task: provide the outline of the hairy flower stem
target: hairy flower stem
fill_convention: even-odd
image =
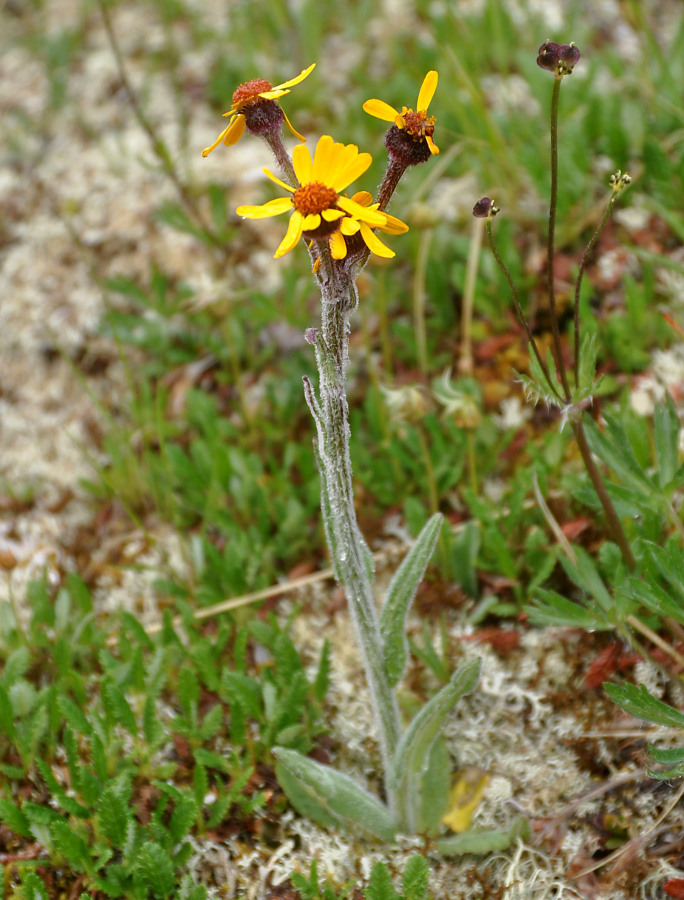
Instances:
[[[384,211],[387,207],[394,192],[407,168],[407,166],[390,158],[384,177],[379,189],[376,201],[379,205],[379,210]]]
[[[299,187],[299,182],[295,173],[292,161],[282,140],[280,133],[276,131],[267,131],[262,135],[269,145],[281,170],[285,176],[285,180],[293,187]]]
[[[388,786],[392,760],[401,732],[398,704],[384,670],[382,646],[372,587],[372,557],[358,526],[354,505],[349,444],[350,434],[346,388],[346,371],[348,356],[349,315],[356,307],[358,299],[354,279],[332,264],[327,247],[323,247],[320,284],[322,295],[322,326],[315,339],[316,358],[319,374],[319,400],[315,396],[311,384],[305,379],[306,399],[316,422],[322,485],[322,503],[327,535],[336,575],[344,587],[371,694],[372,707],[377,728],[385,775],[390,810],[397,814],[398,800]]]
[[[560,90],[562,78],[557,76],[554,80],[551,108],[550,130],[551,176],[549,219],[547,243],[547,272],[548,292],[553,339],[556,353],[558,373],[567,398],[571,396],[562,351],[555,293],[554,267],[555,249],[555,229],[558,193],[558,114]]]

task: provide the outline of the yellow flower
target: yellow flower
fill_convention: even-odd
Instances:
[[[259,206],[241,206],[236,209],[237,214],[247,218],[267,218],[292,210],[287,232],[273,256],[280,257],[293,249],[303,235],[308,240],[329,240],[333,259],[344,259],[347,254],[347,246],[344,238],[359,233],[369,249],[377,255],[389,258],[395,255],[373,232],[374,227],[392,233],[400,233],[407,228],[398,220],[377,210],[377,204],[368,205],[339,193],[367,170],[371,162],[370,153],[359,153],[357,145],[336,143],[331,136],[323,135],[318,142],[313,159],[308,149],[300,144],[294,148],[292,160],[299,187],[294,188],[280,180],[267,169],[263,170],[270,179],[290,193],[291,197],[277,198]],[[371,197],[364,192],[361,196],[362,202]]]
[[[295,77],[274,87],[266,80],[257,78],[240,85],[233,94],[231,109],[222,115],[230,118],[227,126],[220,134],[214,143],[201,152],[204,158],[222,142],[227,146],[237,143],[242,136],[246,128],[254,133],[260,134],[280,127],[283,120],[293,135],[303,141],[304,137],[296,131],[277,101],[290,92],[290,88],[304,80],[316,66],[315,62]]]
[[[427,116],[427,110],[436,90],[438,79],[438,73],[432,69],[426,74],[419,93],[416,105],[416,110],[403,106],[400,112],[382,100],[376,99],[370,99],[363,104],[363,109],[369,114],[382,120],[391,122],[401,131],[408,135],[415,141],[425,141],[432,155],[438,154],[439,150],[433,141],[434,127],[436,120],[434,116]]]

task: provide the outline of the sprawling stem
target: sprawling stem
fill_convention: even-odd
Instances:
[[[315,345],[319,379],[319,399],[317,405],[306,395],[317,425],[320,460],[324,471],[322,481],[326,495],[322,500],[329,513],[328,523],[332,531],[335,570],[344,587],[367,677],[386,777],[390,773],[392,760],[401,730],[397,700],[385,674],[378,621],[372,589],[372,558],[358,526],[354,505],[349,444],[350,433],[346,392],[346,370],[348,359],[348,319],[358,302],[354,279],[332,264],[325,246],[321,255],[322,326],[316,337]],[[396,798],[390,793],[388,804],[393,812],[398,813]]]
[[[551,181],[549,219],[547,242],[547,273],[548,293],[553,337],[558,371],[567,399],[570,393],[562,350],[555,292],[554,266],[555,250],[555,228],[557,208],[558,188],[558,114],[560,90],[562,78],[557,76],[554,80],[551,108],[550,133],[551,168]]]

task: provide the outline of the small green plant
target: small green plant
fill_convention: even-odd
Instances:
[[[413,854],[407,861],[402,874],[401,882],[402,888],[401,893],[395,889],[390,871],[383,861],[376,862],[371,871],[369,881],[363,892],[364,900],[429,900],[429,866],[426,859],[419,854]],[[348,883],[337,890],[327,879],[322,885],[319,879],[316,860],[311,861],[310,871],[308,877],[296,872],[290,876],[292,886],[303,900],[346,900],[353,892],[353,883]]]

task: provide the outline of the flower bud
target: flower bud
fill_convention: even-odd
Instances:
[[[473,216],[480,218],[492,218],[499,212],[499,208],[496,207],[491,199],[487,197],[483,197],[473,206]]]
[[[580,57],[580,52],[573,42],[561,45],[555,42],[548,40],[539,47],[537,59],[537,65],[553,73],[558,77],[571,74]]]

